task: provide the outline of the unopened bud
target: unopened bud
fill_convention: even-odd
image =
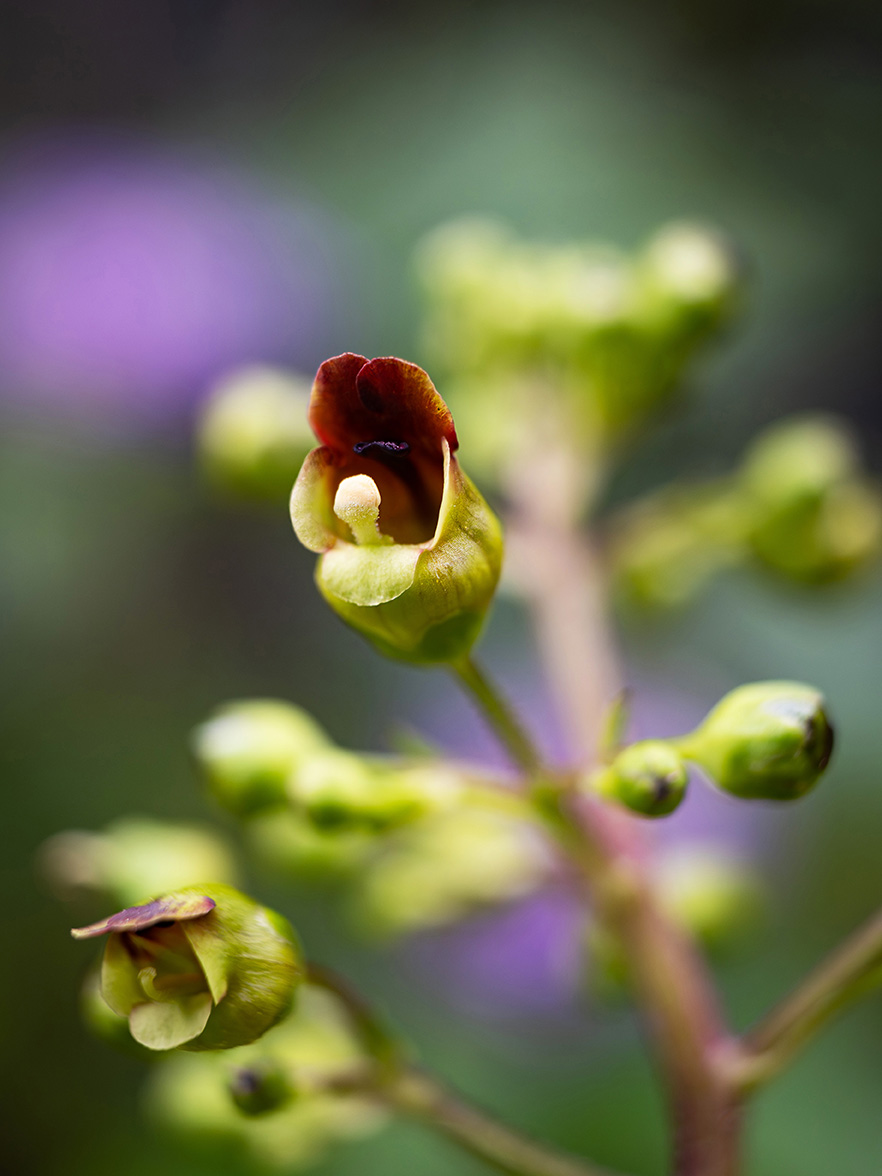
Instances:
[[[633,744],[621,751],[609,765],[596,772],[587,784],[590,790],[643,816],[656,817],[667,815],[676,809],[682,800],[688,783],[688,773],[679,753],[665,741],[649,740]]]
[[[303,810],[317,829],[328,831],[362,829],[377,832],[402,826],[441,807],[458,794],[452,775],[427,768],[406,769],[371,760],[350,752],[333,749],[311,757],[289,778],[288,795],[293,805]]]
[[[254,1117],[276,1112],[291,1102],[296,1095],[296,1089],[292,1082],[288,1068],[274,1059],[260,1059],[234,1069],[230,1077],[228,1087],[231,1099],[239,1111],[248,1116]]]
[[[812,416],[783,421],[767,429],[750,448],[738,479],[747,519],[747,538],[754,555],[770,568],[793,579],[811,583],[838,580],[867,563],[882,549],[882,498],[878,489],[861,471],[857,447],[847,429],[832,417]]]
[[[220,805],[238,815],[247,815],[261,809],[285,804],[287,779],[308,757],[329,748],[329,742],[317,723],[302,709],[283,702],[271,700],[257,700],[228,704],[218,709],[211,718],[196,728],[191,741],[195,757],[210,791]]]
[[[198,427],[199,456],[209,477],[224,488],[249,498],[283,502],[311,445],[311,437],[305,419],[310,383],[302,377],[268,367],[252,366],[231,373],[215,388],[203,407]]]
[[[745,685],[726,695],[693,733],[676,741],[683,757],[698,764],[721,789],[740,797],[751,799],[789,800],[802,796],[814,785],[827,766],[833,747],[833,728],[827,716],[824,697],[812,687],[796,682],[775,681]]]

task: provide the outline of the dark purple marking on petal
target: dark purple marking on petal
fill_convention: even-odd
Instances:
[[[146,904],[126,909],[86,927],[72,929],[71,934],[76,939],[88,939],[111,933],[137,932],[162,923],[173,923],[199,918],[209,913],[217,904],[207,896],[190,895],[180,896],[171,895],[158,898]]]
[[[365,455],[382,457],[388,455],[393,456],[409,454],[410,446],[407,441],[393,441],[373,440],[355,443],[353,447],[354,453],[359,456]]]

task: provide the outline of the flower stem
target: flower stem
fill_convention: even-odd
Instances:
[[[549,1150],[499,1122],[488,1114],[465,1102],[433,1078],[414,1068],[407,1068],[384,1092],[385,1101],[395,1109],[423,1122],[445,1135],[463,1149],[510,1176],[612,1176],[581,1160]]]
[[[307,966],[307,982],[313,986],[323,988],[337,998],[347,1017],[356,1037],[367,1055],[374,1060],[382,1073],[393,1074],[400,1070],[402,1063],[402,1046],[398,1039],[386,1026],[375,1010],[347,980],[329,968],[310,962]]]
[[[586,883],[599,916],[622,944],[664,1077],[674,1123],[674,1170],[678,1176],[735,1176],[739,1165],[740,1102],[723,1069],[733,1050],[733,1040],[725,1026],[710,977],[691,940],[660,910],[643,864],[643,854],[632,823],[606,804],[582,801],[566,783],[558,790],[537,790],[534,798],[550,829]],[[530,605],[542,652],[582,767],[594,763],[605,710],[622,684],[607,618],[603,578],[591,546],[579,533],[575,516],[543,501],[541,486],[519,479],[513,486],[514,517],[507,528],[515,574]]]
[[[454,664],[452,668],[459,681],[475,702],[515,764],[529,777],[535,777],[543,771],[542,758],[522,723],[506,699],[495,685],[471,658],[466,658]]]
[[[421,1121],[497,1169],[513,1176],[613,1176],[589,1164],[551,1150],[507,1127],[485,1112],[471,1105],[427,1073],[407,1063],[402,1043],[388,1030],[377,1013],[346,979],[329,969],[310,962],[307,971],[308,982],[333,994],[341,1004],[359,1041],[374,1065],[344,1073],[326,1083],[326,1089],[342,1093],[366,1095],[399,1112]]]
[[[836,1014],[872,989],[882,986],[882,912],[881,910],[827,957],[801,984],[744,1037],[739,1055],[734,1062],[733,1080],[743,1092],[749,1092],[764,1084],[785,1068],[797,1052]]]

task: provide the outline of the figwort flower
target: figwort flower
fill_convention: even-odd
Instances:
[[[304,971],[295,935],[287,921],[229,886],[215,884],[184,888],[141,906],[129,908],[90,926],[71,931],[78,940],[108,935],[101,971],[101,995],[113,1011],[128,1018],[130,1032],[137,1042],[157,1051],[182,1047],[189,1050],[223,1049],[249,1044],[285,1016]]]
[[[310,400],[309,421],[322,445],[308,455],[291,496],[291,519],[300,542],[321,556],[317,571],[318,587],[336,612],[386,654],[414,662],[451,662],[463,656],[476,638],[498,582],[503,544],[499,523],[456,460],[457,439],[451,414],[424,370],[394,357],[371,360],[347,353],[321,364]]]

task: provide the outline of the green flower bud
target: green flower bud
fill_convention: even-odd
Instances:
[[[687,845],[667,851],[656,866],[655,877],[659,901],[669,915],[688,931],[711,955],[722,956],[738,948],[758,928],[765,906],[765,893],[758,875],[748,863],[728,855],[716,846]]]
[[[664,314],[668,321],[668,329],[680,336],[702,334],[732,313],[740,294],[743,276],[742,269],[729,242],[719,232],[701,225],[683,222],[666,225],[650,240],[640,260],[640,277],[646,293],[654,302],[656,311]]]
[[[611,551],[618,586],[628,603],[644,609],[671,609],[682,606],[694,598],[715,574],[744,560],[745,509],[740,497],[732,493],[726,481],[671,487],[628,506],[618,514],[613,523]]]
[[[311,445],[311,437],[305,422],[305,413],[309,395],[309,383],[304,378],[268,367],[252,366],[231,373],[215,388],[203,407],[198,425],[197,441],[199,457],[208,476],[221,487],[244,497],[273,501],[284,500]]]
[[[658,817],[667,815],[675,810],[683,799],[688,781],[688,773],[679,753],[665,741],[650,740],[632,744],[620,752],[611,764],[594,773],[588,784],[590,790],[643,816]]]
[[[748,451],[738,480],[749,518],[748,540],[755,557],[774,570],[799,581],[817,583],[838,580],[877,556],[882,545],[882,499],[877,488],[862,476],[856,445],[843,426],[831,418],[811,417],[785,421],[766,430]]]
[[[248,1116],[257,1116],[276,1112],[294,1099],[296,1092],[287,1067],[272,1060],[264,1060],[234,1069],[229,1081],[229,1089],[232,1100],[239,1111]]]
[[[218,709],[209,720],[197,727],[192,738],[193,752],[211,793],[224,808],[241,817],[268,807],[284,805],[287,799],[286,787],[289,776],[311,756],[332,746],[318,724],[300,708],[280,701],[256,700],[228,704]]]
[[[164,893],[209,877],[231,884],[237,881],[237,868],[231,849],[216,833],[202,827],[131,817],[114,822],[101,833],[71,831],[58,834],[47,841],[40,850],[41,866],[55,887],[66,897],[82,891],[98,893],[118,906],[134,905],[145,893]]]
[[[368,361],[359,355],[345,354],[321,364],[310,402],[309,420],[322,445],[308,455],[291,496],[291,517],[298,539],[320,557],[316,579],[321,592],[337,613],[387,655],[418,663],[454,661],[465,655],[478,635],[494,594],[501,566],[502,541],[499,523],[454,458],[457,442],[451,415],[426,374],[418,367],[390,357]]]
[[[112,1011],[127,1018],[134,1040],[154,1051],[180,1047],[190,1050],[227,1049],[254,1041],[286,1015],[304,971],[299,946],[288,922],[229,886],[212,884],[185,888],[141,906],[132,907],[95,924],[71,931],[77,940],[108,935],[102,967],[100,992]]]
[[[816,689],[800,683],[783,681],[755,683],[737,688],[723,698],[694,732],[676,741],[682,755],[702,767],[721,789],[743,798],[754,799],[789,800],[802,796],[814,785],[827,766],[833,747],[833,728],[825,712],[825,699]]]
[[[432,767],[403,768],[367,759],[350,752],[334,749],[311,757],[289,779],[288,794],[295,807],[301,807],[316,827],[324,830],[364,828],[378,833],[407,824],[454,801],[459,793],[454,775]]]

